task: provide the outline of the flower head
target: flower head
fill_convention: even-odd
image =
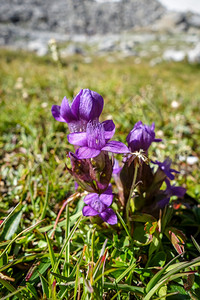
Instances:
[[[70,132],[74,132],[85,131],[88,122],[94,120],[98,120],[99,117],[103,109],[104,102],[102,96],[95,92],[88,89],[83,89],[76,95],[70,107],[68,99],[65,96],[62,101],[61,106],[55,105],[52,106],[52,115],[57,121],[64,122],[68,123]]]
[[[109,207],[112,203],[113,199],[113,196],[111,186],[109,186],[107,190],[103,193],[102,194],[92,193],[88,194],[84,199],[84,201],[87,205],[83,208],[83,212],[82,210],[84,216],[96,216],[98,215],[103,221],[109,223],[107,224],[113,225],[117,223],[117,217],[113,210]]]
[[[79,159],[83,159],[92,158],[98,156],[102,151],[106,151],[116,153],[128,153],[129,151],[126,145],[120,142],[116,141],[109,141],[114,134],[115,130],[115,126],[112,120],[109,120],[102,123],[96,121],[90,122],[87,125],[86,132],[72,133],[68,135],[68,142],[74,145],[81,147],[77,149],[76,154]]]
[[[69,152],[68,156],[69,156],[71,163],[72,168],[67,168],[69,172],[75,179],[78,184],[84,189],[89,192],[96,193],[101,193],[105,191],[107,189],[111,179],[113,168],[113,163],[111,159],[109,157],[108,153],[104,152],[103,152],[97,157],[91,160],[87,159],[80,159],[74,154],[70,152]]]
[[[153,163],[158,165],[160,169],[164,172],[167,177],[172,180],[174,179],[174,175],[171,173],[179,173],[179,172],[175,170],[170,168],[172,161],[168,158],[163,162],[156,161],[154,162]]]
[[[150,146],[152,142],[157,142],[162,140],[160,139],[155,139],[155,135],[154,128],[155,130],[155,125],[153,122],[151,126],[149,126],[144,124],[140,121],[135,124],[135,125],[128,135],[126,139],[128,144],[129,149],[133,152],[141,150],[147,151]]]
[[[170,197],[175,196],[177,196],[179,198],[183,198],[186,192],[186,189],[182,187],[174,186],[176,185],[171,185],[169,180],[167,179],[165,180],[167,187],[165,191],[164,190],[165,197],[157,203],[160,208],[163,208],[169,203],[170,199]]]

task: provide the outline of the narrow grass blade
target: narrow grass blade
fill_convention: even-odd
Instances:
[[[111,273],[112,272],[117,271],[115,270],[119,270],[120,269],[113,268],[111,269],[110,269],[106,271],[102,274],[101,273],[98,277],[97,276],[93,282],[93,286],[94,285],[98,282],[98,280],[102,278],[102,276],[104,276]]]
[[[200,246],[194,238],[195,237],[191,236],[192,242],[193,240],[194,245],[198,251],[199,253],[200,251]]]
[[[0,259],[8,249],[15,241],[15,240],[21,236],[22,235],[32,230],[42,223],[44,220],[42,220],[33,225],[28,228],[27,228],[21,232],[11,240],[4,250],[0,255]]]
[[[45,199],[42,212],[40,219],[44,219],[46,214],[47,207],[49,196],[49,181],[48,181],[46,186],[46,190]]]
[[[55,274],[57,270],[62,256],[67,244],[68,244],[69,241],[72,237],[76,230],[79,225],[82,218],[82,215],[75,224],[67,238],[61,250],[57,259],[57,261],[53,269],[53,271]]]
[[[16,296],[17,294],[19,300],[20,299],[25,299],[20,295],[18,294],[27,288],[26,287],[22,287],[16,290],[11,293],[10,293],[6,296],[1,298],[1,300],[6,300],[13,296]]]
[[[42,287],[43,295],[44,300],[46,297],[48,300],[49,296],[49,287],[48,283],[42,275],[40,275],[40,279]]]
[[[51,242],[47,234],[45,234],[45,235],[47,242],[49,253],[50,260],[51,262],[52,268],[54,268],[56,260],[54,253],[53,248],[51,244]]]
[[[79,282],[79,265],[77,265],[76,276],[75,282],[74,293],[74,300],[76,300],[77,293]]]
[[[130,272],[136,267],[136,264],[134,263],[128,267],[115,281],[117,284]]]
[[[64,271],[66,277],[67,275],[67,278],[70,274],[70,265],[69,267],[70,259],[70,245],[69,240],[67,244],[66,245],[65,254],[65,258]],[[65,239],[67,239],[70,233],[70,225],[69,210],[69,206],[67,203],[66,208],[66,224],[65,235]]]
[[[181,256],[181,254],[175,257],[163,268],[157,273],[154,276],[149,282],[146,287],[146,292],[148,293],[155,285],[160,279],[162,275],[166,270],[175,260]]]
[[[128,228],[125,223],[123,219],[119,213],[119,212],[116,211],[116,213],[119,219],[127,234],[130,240],[132,241],[132,238],[129,232]]]
[[[36,259],[40,259],[44,258],[49,257],[49,253],[47,254],[41,253],[43,254],[38,253],[37,254],[24,256],[20,258],[13,260],[7,264],[3,266],[0,268],[0,272],[1,272],[15,265],[23,262],[23,263],[35,260]]]
[[[150,300],[151,298],[154,294],[166,281],[175,279],[181,276],[182,276],[183,273],[179,273],[178,272],[189,267],[195,266],[198,263],[200,263],[200,257],[197,258],[192,260],[193,261],[187,262],[178,267],[175,267],[165,275],[161,278],[163,279],[156,282],[158,283],[154,285],[148,292],[144,299],[145,300]],[[189,272],[184,273],[187,275],[188,275]],[[177,272],[178,274],[176,274]]]
[[[18,203],[9,214],[0,225],[0,230],[2,228],[14,213],[16,209],[17,209],[20,204],[21,203]]]
[[[121,290],[129,292],[129,291],[132,292],[138,293],[143,295],[144,293],[144,288],[140,287],[137,287],[125,284],[118,284],[117,286],[119,290]],[[111,290],[115,289],[114,287],[114,283],[108,282],[104,282],[104,289],[111,289]]]

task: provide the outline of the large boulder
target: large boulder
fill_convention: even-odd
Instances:
[[[136,27],[146,26],[152,23],[159,18],[165,13],[166,9],[160,4],[158,0],[132,0],[106,1],[84,0],[27,0],[1,0],[0,19],[0,23],[8,24],[14,24],[28,30],[42,30],[53,31],[61,33],[78,34],[95,34],[116,33]]]

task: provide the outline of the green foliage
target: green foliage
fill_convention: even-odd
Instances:
[[[0,132],[0,162],[1,166],[0,185],[1,194],[0,203],[0,299],[123,299],[197,299],[200,292],[199,267],[200,208],[199,163],[187,164],[187,156],[195,156],[200,157],[199,66],[183,63],[169,63],[163,62],[153,67],[149,66],[149,60],[143,58],[140,64],[135,64],[133,58],[127,58],[122,61],[108,62],[105,57],[98,58],[94,57],[91,64],[87,64],[78,56],[65,60],[63,66],[53,63],[49,57],[40,58],[30,54],[0,50],[0,105],[1,113]],[[70,100],[81,88],[89,88],[98,92],[104,96],[105,106],[102,118],[112,118],[116,124],[116,139],[125,141],[126,136],[138,120],[148,123],[156,122],[157,137],[163,139],[163,143],[153,145],[151,157],[158,156],[160,160],[169,155],[174,162],[174,167],[182,173],[175,177],[179,184],[187,188],[187,194],[183,203],[172,202],[172,206],[156,219],[150,215],[135,213],[132,217],[133,233],[124,221],[116,203],[112,205],[118,216],[118,225],[112,227],[105,224],[92,223],[89,219],[80,217],[83,203],[81,196],[76,197],[65,207],[55,227],[56,218],[65,201],[74,193],[74,182],[65,169],[66,152],[72,149],[67,144],[67,126],[54,120],[51,115],[51,105],[60,103],[65,94]]]

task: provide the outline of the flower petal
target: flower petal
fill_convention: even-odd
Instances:
[[[98,200],[98,196],[99,197],[97,193],[91,193],[87,195],[86,195],[83,201],[87,204],[90,205],[93,201]]]
[[[86,159],[95,157],[99,155],[101,151],[96,149],[90,148],[85,146],[83,147],[79,147],[81,148],[77,149],[76,154],[79,159]]]
[[[88,121],[93,120],[99,117],[103,109],[103,106],[104,102],[102,96],[101,96],[97,93],[88,89],[84,89],[80,99],[79,114],[80,118]]]
[[[108,208],[103,212],[98,215],[102,218],[103,221],[109,223],[107,224],[113,225],[117,224],[117,217],[113,210],[110,208]]]
[[[174,186],[172,186],[172,190],[171,188],[173,195],[178,197],[183,198],[186,192],[186,189],[182,187]]]
[[[94,209],[89,206],[85,206],[82,211],[83,215],[86,216],[93,216],[98,215],[98,212],[94,210]]]
[[[104,135],[106,140],[110,140],[113,136],[115,132],[115,125],[113,121],[111,120],[107,120],[103,122],[102,121],[103,128],[104,126],[105,133]]]
[[[121,142],[117,141],[111,141],[107,142],[105,146],[100,150],[103,150],[108,151],[114,153],[128,153],[130,152],[127,146]]]
[[[112,189],[110,185],[107,190],[100,195],[99,197],[102,203],[104,203],[107,207],[111,205],[113,200],[113,198]]]
[[[78,94],[77,94],[73,100],[71,107],[71,110],[74,115],[78,118],[79,118],[79,110],[80,102],[80,98],[83,92],[82,88]]]
[[[60,113],[62,118],[68,123],[72,122],[78,119],[76,115],[73,114],[69,105],[69,103],[66,97],[64,97],[62,101],[61,106]]]
[[[61,122],[65,122],[67,121],[63,119],[60,114],[60,109],[61,107],[57,105],[53,105],[51,111],[53,116],[57,121]]]
[[[162,209],[167,205],[169,204],[170,198],[171,197],[166,197],[164,198],[157,203],[158,207]]]
[[[86,132],[81,132],[77,133],[70,133],[67,137],[70,144],[75,145],[81,146],[85,146],[87,145],[87,141]]]

